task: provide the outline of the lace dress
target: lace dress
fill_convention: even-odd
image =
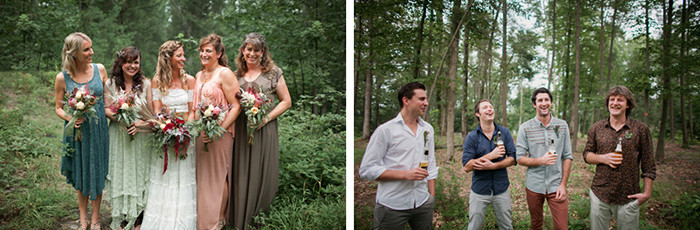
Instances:
[[[124,126],[124,124],[115,120],[110,122],[109,127],[109,138],[110,142],[109,149],[109,172],[106,183],[106,193],[105,200],[109,202],[112,208],[112,222],[110,226],[113,229],[117,229],[123,221],[127,221],[127,226],[123,229],[131,229],[134,225],[138,216],[143,212],[146,205],[146,189],[148,184],[151,160],[153,153],[149,143],[152,135],[150,128],[144,127],[137,127],[138,129],[132,140]],[[147,102],[147,95],[150,88],[150,83],[146,80],[142,86],[142,90],[135,102],[135,106],[140,107],[139,115],[141,120],[145,121],[153,117]],[[117,95],[119,91],[117,86],[110,80],[106,84],[106,88],[105,97],[110,98]]]
[[[182,229],[196,229],[196,209],[197,190],[196,182],[194,141],[190,141],[190,145],[187,150],[188,157],[183,160],[172,155],[168,157],[168,166],[167,171],[163,174],[164,157],[158,154],[152,154],[152,161],[150,175],[150,184],[148,190],[148,204],[145,211],[142,229],[154,230],[165,229],[169,230]],[[153,89],[153,100],[159,100],[172,111],[179,113],[183,113],[188,111],[187,103],[192,101],[193,90],[173,89],[168,90],[166,94],[157,89]],[[173,154],[175,149],[169,148],[168,153]]]

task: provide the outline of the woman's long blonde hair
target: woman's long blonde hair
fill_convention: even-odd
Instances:
[[[74,32],[67,36],[65,39],[62,51],[62,65],[63,69],[67,70],[69,74],[74,75],[78,69],[78,64],[84,64],[86,61],[82,53],[82,46],[84,41],[92,41],[89,37],[83,33],[79,32]]]
[[[172,70],[172,57],[174,53],[178,48],[182,47],[182,43],[178,41],[170,40],[160,46],[158,57],[158,63],[156,67],[156,72],[154,78],[154,83],[157,83],[156,87],[161,91],[163,95],[167,95],[170,84],[173,79]],[[187,90],[186,77],[187,76],[185,71],[183,67],[179,73],[182,84],[183,89]]]

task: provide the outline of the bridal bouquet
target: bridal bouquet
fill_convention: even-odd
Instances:
[[[263,119],[266,117],[270,110],[271,105],[271,101],[268,96],[261,92],[260,88],[249,87],[244,90],[242,88],[241,92],[236,93],[236,98],[239,99],[240,103],[247,118],[248,124],[247,133],[249,137],[249,144],[252,144],[255,130],[260,127],[263,123]]]
[[[164,159],[164,164],[163,175],[167,169],[168,157],[167,149],[171,145],[175,151],[175,157],[182,159],[186,159],[187,155],[186,150],[192,137],[188,127],[182,118],[175,116],[175,113],[163,113],[157,114],[156,118],[148,121],[150,127],[154,130],[155,146],[159,148],[162,147]]]
[[[139,99],[137,94],[133,93],[133,91],[127,94],[124,90],[120,90],[117,95],[111,97],[113,102],[109,109],[114,112],[117,119],[117,121],[121,122],[124,126],[128,127],[138,119],[141,117],[137,114],[139,113],[141,107],[137,106],[136,103]],[[130,135],[131,140],[133,140],[134,136]]]
[[[226,113],[230,107],[203,103],[199,103],[196,108],[197,115],[199,116],[199,119],[194,121],[191,125],[193,133],[203,132],[213,140],[218,139],[226,131],[222,126],[221,128],[220,122],[224,120]],[[204,143],[204,151],[208,151],[208,143]]]
[[[74,130],[74,126],[78,118],[82,118],[89,116],[95,119],[95,122],[98,122],[96,114],[96,110],[94,107],[99,99],[99,97],[94,96],[88,89],[87,85],[81,87],[76,87],[71,91],[66,93],[63,102],[66,107],[66,114],[71,116],[71,118],[64,128],[64,135],[69,136],[73,136],[73,131],[75,130],[75,141],[82,141],[82,133],[81,129]]]

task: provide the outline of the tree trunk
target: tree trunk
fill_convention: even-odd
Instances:
[[[508,126],[507,119],[507,99],[508,83],[507,85],[508,77],[508,66],[506,46],[507,46],[507,9],[508,5],[507,4],[507,0],[502,0],[503,22],[502,40],[503,40],[502,48],[501,69],[501,101],[500,106],[502,110],[502,126]]]
[[[686,37],[688,23],[686,3],[686,0],[683,0],[681,22],[681,50],[680,48],[681,59],[680,63],[681,67],[680,82],[681,82],[680,89],[680,104],[682,124],[682,148],[689,148],[688,137],[688,132],[686,116],[686,103],[685,96],[687,92],[685,82],[685,76],[688,74],[685,53],[686,55],[686,43],[687,35]]]
[[[490,90],[490,80],[492,61],[493,52],[492,51],[494,40],[496,28],[497,24],[498,26],[497,20],[499,16],[500,11],[499,8],[496,8],[496,14],[493,21],[489,37],[488,49],[487,47],[486,52],[486,67],[484,71],[485,71],[485,81],[484,86],[486,97],[491,100],[492,95],[491,97],[492,92]]]
[[[423,7],[421,19],[419,24],[418,35],[418,40],[415,46],[416,53],[414,63],[414,79],[418,79],[420,76],[420,60],[421,50],[423,39],[424,22],[426,17],[428,5],[429,1],[425,0],[423,0]]]
[[[571,109],[571,122],[573,128],[570,133],[572,142],[572,151],[576,152],[576,150],[578,135],[577,135],[579,123],[578,118],[579,89],[580,59],[580,54],[581,50],[580,45],[580,34],[581,26],[580,17],[581,5],[580,0],[576,0],[576,21],[575,44],[575,63],[574,84],[573,99]]]
[[[670,135],[670,139],[671,143],[675,143],[675,135],[676,131],[675,122],[674,96],[673,87],[672,88],[673,83],[672,82],[669,86],[669,114],[670,118],[669,122],[670,130],[669,128]],[[671,77],[674,78],[676,77]],[[671,80],[674,81],[676,80]]]
[[[461,133],[463,138],[465,138],[468,132],[469,108],[468,92],[469,86],[469,45],[470,47],[469,40],[469,28],[465,25],[463,48],[464,56],[463,65],[464,79],[462,103],[461,116]],[[470,6],[473,0],[469,0],[468,6]],[[464,139],[461,141],[464,142]]]
[[[452,30],[454,34],[451,36],[456,39],[449,45],[450,53],[450,66],[448,72],[448,78],[447,103],[447,108],[446,112],[447,114],[446,125],[447,151],[450,161],[454,160],[455,156],[454,151],[454,111],[456,96],[456,75],[459,56],[459,51],[458,47],[460,34],[459,23],[461,16],[461,0],[454,0],[452,20]]]
[[[600,24],[600,40],[599,44],[600,54],[600,67],[599,71],[598,90],[598,98],[603,98],[603,88],[604,62],[605,58],[604,51],[605,44],[604,39],[604,24],[605,24],[604,20],[605,2],[604,0],[600,0],[600,14],[599,18]],[[599,121],[600,115],[600,110],[595,108],[594,113],[594,119]]]
[[[566,42],[567,40],[566,50],[563,54],[565,63],[564,68],[565,68],[564,75],[564,83],[562,91],[564,92],[564,100],[562,100],[562,105],[560,108],[566,108],[568,104],[566,103],[570,102],[570,96],[569,98],[570,93],[569,86],[570,71],[571,41],[572,23],[573,17],[570,16],[567,25]],[[571,120],[569,114],[567,114],[568,110],[562,109],[562,119],[566,120],[571,125]]]
[[[365,84],[364,103],[363,129],[362,139],[367,140],[370,138],[371,134],[370,128],[371,110],[371,101],[373,82],[373,78],[371,69],[372,63],[372,49],[371,44],[372,38],[367,39],[368,49]],[[371,30],[373,21],[370,17],[369,23],[367,26],[368,31]]]
[[[658,144],[656,154],[656,161],[661,162],[665,162],[665,150],[666,126],[670,96],[670,91],[669,90],[671,73],[670,64],[670,59],[672,58],[670,55],[672,14],[673,10],[673,0],[668,0],[668,10],[665,5],[667,3],[664,1],[663,11],[664,19],[663,27],[662,56],[662,87],[663,89],[661,93],[662,99],[662,106],[661,123],[659,129]]]
[[[606,90],[610,89],[611,73],[612,66],[613,50],[615,38],[615,25],[616,17],[618,10],[617,1],[614,1],[613,4],[614,13],[613,14],[611,28],[611,33],[609,50],[608,61],[607,77],[606,86]]]
[[[552,3],[552,54],[550,66],[548,72],[548,83],[547,87],[548,89],[553,91],[551,87],[553,80],[553,74],[554,62],[556,55],[556,0],[553,0]]]
[[[649,35],[650,37],[649,28],[650,21],[649,14],[649,7],[650,9],[649,2],[651,0],[645,0],[645,11],[645,69],[646,79],[644,80],[649,80],[651,76],[650,66],[649,53],[650,49],[649,44]],[[649,87],[645,87],[644,94],[644,107],[645,111],[644,116],[644,121],[648,126],[649,122]]]

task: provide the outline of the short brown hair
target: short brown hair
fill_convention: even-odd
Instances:
[[[623,86],[619,85],[621,86],[615,86],[608,90],[605,97],[605,105],[607,108],[609,104],[609,100],[611,96],[623,96],[626,98],[628,107],[625,113],[628,118],[636,104],[635,99],[632,93],[627,87]]]
[[[422,83],[418,82],[411,82],[401,86],[398,92],[397,98],[401,109],[402,107],[403,109],[404,104],[402,100],[405,97],[409,99],[411,99],[415,94],[414,90],[419,89],[426,90],[426,88]]]
[[[479,105],[483,102],[487,102],[491,103],[490,100],[486,99],[483,99],[481,100],[477,103],[476,103],[474,111],[475,111],[475,114],[478,113],[479,113]],[[479,117],[475,115],[476,119],[477,117],[477,121],[480,121]]]

